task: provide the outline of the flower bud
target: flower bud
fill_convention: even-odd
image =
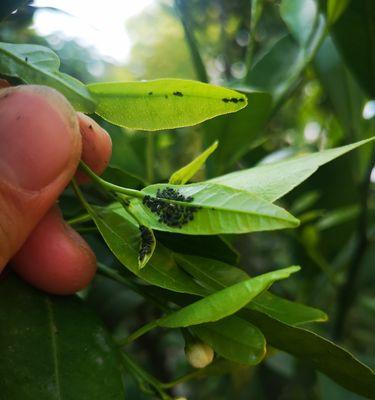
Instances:
[[[202,342],[196,342],[190,344],[185,347],[185,353],[187,361],[195,368],[203,368],[210,364],[213,360],[214,356],[214,352],[212,348],[208,345]]]

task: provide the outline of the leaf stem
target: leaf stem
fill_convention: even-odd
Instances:
[[[70,219],[66,222],[70,225],[74,225],[90,221],[92,219],[90,215],[91,214],[86,213]]]
[[[125,346],[133,342],[142,336],[158,326],[157,321],[159,320],[153,320],[143,326],[134,332],[124,339],[117,342],[119,346]]]
[[[122,187],[111,183],[101,178],[97,175],[81,160],[80,162],[80,166],[87,175],[95,182],[101,186],[104,190],[111,191],[119,193],[122,193],[132,197],[144,198],[146,196],[143,192],[133,189]]]
[[[150,185],[154,180],[154,136],[152,132],[148,132],[147,134],[146,143],[146,166],[147,180]]]
[[[97,264],[99,273],[106,277],[115,281],[128,287],[143,297],[147,299],[156,305],[160,309],[167,312],[171,310],[169,308],[157,298],[149,293],[149,292],[140,285],[133,282],[131,279],[124,275],[119,273],[113,269],[106,267],[103,263],[98,262]]]

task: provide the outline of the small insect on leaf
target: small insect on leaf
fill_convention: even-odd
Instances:
[[[141,270],[145,266],[152,256],[155,249],[156,244],[156,240],[152,230],[144,225],[139,225],[140,237],[140,245],[138,257],[139,267]]]
[[[181,227],[194,219],[194,214],[200,207],[181,204],[174,202],[191,203],[194,197],[181,195],[179,191],[170,187],[167,187],[162,190],[158,189],[155,197],[147,195],[143,198],[143,204],[150,209],[153,213],[159,217],[159,222],[163,223],[169,226],[181,228]],[[172,200],[173,202],[169,202],[168,200]]]

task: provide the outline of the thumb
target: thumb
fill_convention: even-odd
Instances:
[[[76,113],[66,99],[56,91],[48,87],[28,85],[8,88],[0,90],[0,272],[9,260],[22,245],[38,222],[51,207],[70,180],[74,174],[81,154],[81,138]]]

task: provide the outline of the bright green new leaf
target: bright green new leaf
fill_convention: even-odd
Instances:
[[[249,191],[258,196],[268,201],[272,202],[278,199],[296,187],[314,173],[319,167],[340,156],[354,149],[375,139],[375,137],[369,139],[360,141],[352,144],[319,152],[299,156],[278,162],[262,165],[249,169],[231,173],[210,180],[206,182],[216,183],[230,187]]]
[[[115,210],[110,207],[105,208],[97,207],[92,207],[90,213],[98,229],[107,245],[116,257],[127,269],[147,282],[160,287],[179,292],[195,294],[202,294],[202,288],[197,284],[182,270],[178,267],[169,252],[162,245],[158,244],[151,258],[144,269],[139,269],[139,256],[140,234],[139,228],[135,221],[120,207]]]
[[[54,88],[64,95],[70,102],[76,110],[89,113],[93,112],[96,106],[94,101],[84,84],[72,77],[59,71],[60,61],[57,55],[51,49],[39,45],[19,44],[13,44],[0,42],[0,73],[7,76],[19,78],[24,82],[30,84],[36,84],[49,86]]]
[[[195,326],[191,327],[192,332],[198,336],[203,341],[208,344],[214,349],[216,353],[229,360],[242,364],[254,365],[259,363],[264,357],[266,353],[266,342],[262,333],[257,327],[242,319],[235,316],[230,316],[219,321]]]
[[[162,318],[157,321],[158,326],[173,328],[184,327],[217,321],[235,313],[242,308],[276,281],[288,278],[293,273],[298,271],[301,267],[293,266],[292,267],[270,272],[235,284],[212,294]]]
[[[50,296],[28,285],[14,275],[9,275],[0,281],[0,396],[1,400],[60,400],[75,399],[86,400],[103,399],[120,400],[124,399],[124,390],[121,373],[120,354],[98,317],[76,296]]]
[[[194,125],[219,115],[235,112],[241,109],[247,105],[247,100],[245,96],[233,90],[196,81],[176,79],[162,79],[153,81],[135,82],[125,82],[93,83],[86,86],[98,103],[96,113],[111,123],[128,128],[153,131]]]
[[[213,144],[188,164],[180,169],[173,173],[169,180],[169,184],[183,185],[189,181],[202,167],[209,156],[215,151],[218,146],[218,141],[215,141]]]
[[[181,207],[199,207],[193,214],[193,219],[179,227],[171,226],[159,221],[159,215],[153,212],[139,199],[131,199],[130,210],[144,224],[153,229],[188,234],[199,234],[204,235],[226,233],[242,233],[298,227],[299,221],[285,210],[260,198],[253,194],[242,190],[235,189],[221,185],[209,183],[202,183],[183,186],[176,186],[165,184],[158,184],[145,187],[142,192],[155,198],[157,191],[167,188],[176,189],[182,196],[194,198],[192,202],[178,202]]]
[[[178,265],[195,278],[195,280],[210,291],[216,291],[239,282],[250,278],[248,274],[244,271],[231,265],[215,260],[191,255],[179,254],[175,253],[174,256]],[[323,311],[298,303],[287,300],[266,291],[261,294],[251,301],[246,307],[252,309],[257,310],[271,317],[291,325],[299,325],[311,322],[319,322],[327,320],[327,316]]]
[[[339,384],[346,388],[367,398],[373,398],[375,391],[375,375],[373,371],[361,362],[350,353],[341,347],[311,331],[297,327],[293,327],[271,318],[265,314],[250,310],[243,310],[240,315],[248,321],[254,324],[261,330],[269,344],[278,349],[289,353],[301,359],[304,363],[308,362],[314,368],[325,374]]]

